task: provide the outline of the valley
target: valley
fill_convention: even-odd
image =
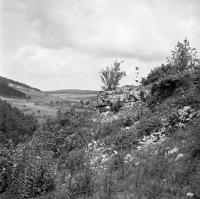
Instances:
[[[6,82],[8,87],[12,88],[14,91],[19,92],[25,95],[25,98],[17,96],[1,96],[0,94],[0,99],[6,101],[12,105],[12,106],[17,108],[25,114],[28,115],[32,115],[37,118],[40,122],[44,122],[48,118],[55,118],[58,110],[60,109],[64,112],[71,109],[71,108],[75,108],[77,111],[81,111],[85,109],[84,103],[88,104],[92,103],[98,91],[81,90],[73,89],[66,90],[48,91],[42,91],[23,84],[6,78],[1,77],[0,80],[2,79]]]

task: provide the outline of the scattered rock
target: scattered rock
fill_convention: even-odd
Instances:
[[[175,148],[169,151],[168,150],[168,154],[172,154],[178,152],[178,148],[176,146]]]
[[[176,160],[178,160],[184,156],[184,154],[180,153],[180,155],[179,153],[175,159]]]
[[[184,106],[183,108],[178,110],[177,113],[178,114],[178,118],[180,122],[178,125],[179,127],[184,128],[184,125],[181,123],[185,123],[189,122],[200,113],[196,111],[189,106]]]
[[[125,163],[130,162],[134,159],[133,158],[131,154],[127,154],[124,158],[124,161]]]
[[[190,192],[185,195],[188,197],[193,197],[194,195],[195,194]]]

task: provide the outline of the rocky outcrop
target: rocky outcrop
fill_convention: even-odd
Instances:
[[[189,106],[184,106],[183,108],[178,110],[177,114],[178,114],[179,121],[182,123],[186,123],[190,121],[199,114],[198,113],[198,112],[193,109]]]
[[[139,101],[144,101],[149,93],[149,90],[145,90],[145,89],[141,87],[137,87],[132,85],[128,85],[115,89],[117,90],[105,91],[100,91],[97,95],[96,101],[95,104],[97,108],[102,109],[109,110],[115,105],[118,103],[121,107],[122,106],[126,103],[134,102]]]

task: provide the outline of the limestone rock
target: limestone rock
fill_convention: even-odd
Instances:
[[[150,91],[146,90],[145,90],[142,88],[131,85],[127,85],[127,86],[122,87],[115,89],[117,90],[105,91],[100,91],[97,95],[96,99],[96,103],[95,103],[97,108],[102,109],[102,111],[107,110],[113,106],[118,103],[119,105],[123,107],[125,103],[133,103],[137,101],[144,101],[147,97]]]
[[[186,123],[190,121],[199,114],[198,113],[198,112],[193,109],[189,106],[184,106],[182,109],[178,110],[178,118],[181,123]],[[179,124],[180,126],[182,125],[180,124]]]

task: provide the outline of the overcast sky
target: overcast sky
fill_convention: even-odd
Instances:
[[[200,24],[199,20],[200,16],[200,0],[0,0],[1,4],[1,29],[0,75],[19,81],[44,90],[49,90],[69,88],[90,89],[100,89],[101,83],[98,72],[101,68],[111,64],[116,60],[125,60],[121,67],[128,75],[122,80],[121,85],[134,83],[135,66],[140,66],[141,76],[145,76],[150,70],[164,62],[178,41],[182,41],[186,37],[191,41],[191,45],[200,51]]]

